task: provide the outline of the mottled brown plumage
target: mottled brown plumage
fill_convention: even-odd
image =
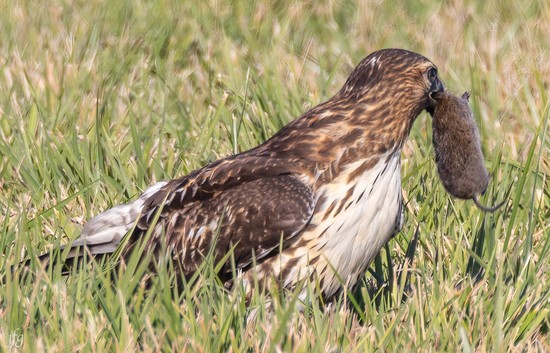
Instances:
[[[122,236],[138,222],[130,237],[130,245],[122,251],[128,257],[134,243],[153,227],[152,235],[147,244],[148,251],[160,252],[163,242],[184,276],[192,275],[210,251],[218,261],[232,249],[240,280],[250,285],[253,272],[261,279],[275,278],[282,287],[292,288],[303,278],[318,278],[323,295],[329,298],[345,285],[354,285],[383,245],[399,230],[403,223],[400,169],[400,152],[415,119],[421,112],[434,104],[431,93],[444,90],[435,65],[419,54],[399,49],[387,49],[370,54],[355,68],[342,88],[334,97],[312,109],[286,126],[263,144],[246,152],[217,161],[178,179],[156,184],[135,202],[106,212],[91,220],[84,228],[82,236],[75,242],[76,246],[87,246],[93,255],[113,252]],[[231,268],[227,263],[220,272],[222,278],[228,278]]]

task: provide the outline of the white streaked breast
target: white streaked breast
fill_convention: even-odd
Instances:
[[[319,238],[315,246],[324,265],[323,283],[330,288],[325,288],[326,295],[336,291],[340,285],[339,277],[346,283],[355,283],[360,275],[364,273],[368,265],[396,230],[396,222],[400,221],[402,199],[400,168],[400,153],[396,152],[386,163],[387,156],[383,156],[375,166],[358,177],[352,196],[339,213],[335,214],[336,207],[332,210],[330,215],[323,221],[326,209],[335,198],[343,198],[352,186],[347,180],[348,173],[358,168],[364,161],[356,162],[350,165],[342,175],[321,189],[319,195],[325,195],[327,200],[323,209],[312,220],[312,224],[317,226],[308,234],[303,235],[310,239]]]

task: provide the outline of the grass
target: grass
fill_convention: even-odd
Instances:
[[[0,3],[0,346],[3,351],[34,351],[345,352],[403,351],[466,352],[550,351],[550,170],[549,147],[550,7],[546,1],[495,1],[350,2],[208,1],[57,1],[29,2],[12,0]],[[76,237],[86,219],[114,205],[132,199],[153,182],[182,175],[216,159],[256,146],[292,119],[337,92],[353,66],[369,53],[384,47],[402,47],[420,52],[437,64],[446,86],[453,92],[472,91],[471,105],[481,132],[486,160],[494,179],[483,202],[490,205],[508,197],[507,205],[493,214],[483,214],[469,202],[453,200],[445,192],[438,179],[433,158],[430,118],[423,114],[416,122],[403,153],[402,170],[408,217],[403,231],[385,247],[372,270],[388,284],[377,291],[374,277],[367,273],[362,288],[327,307],[315,299],[316,288],[308,288],[309,300],[303,313],[296,310],[294,293],[257,295],[246,306],[238,289],[227,295],[208,266],[181,292],[173,291],[170,264],[160,269],[148,287],[138,280],[142,267],[112,275],[97,267],[85,268],[64,279],[56,268],[32,278],[9,272],[10,266],[28,257],[36,267],[36,255]],[[414,251],[406,251],[418,235]]]

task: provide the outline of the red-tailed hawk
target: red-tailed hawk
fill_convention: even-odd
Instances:
[[[136,242],[151,230],[146,245],[147,253],[169,252],[182,276],[192,275],[208,253],[212,252],[214,259],[221,260],[231,249],[240,281],[251,282],[253,270],[260,280],[274,278],[281,287],[292,288],[302,279],[315,276],[325,297],[330,298],[342,288],[342,284],[354,285],[365,272],[369,264],[382,247],[402,226],[403,220],[400,163],[401,150],[414,121],[423,110],[433,108],[431,93],[444,91],[434,64],[421,55],[401,49],[387,49],[372,53],[355,68],[340,91],[329,100],[315,107],[287,125],[263,144],[248,151],[217,161],[178,179],[152,185],[135,202],[115,207],[95,217],[84,226],[81,236],[72,243],[73,248],[85,247],[93,255],[114,253],[125,234],[129,237],[121,254],[128,257]],[[230,261],[221,268],[219,275],[228,280],[232,277]]]

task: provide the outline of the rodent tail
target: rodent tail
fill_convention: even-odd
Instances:
[[[503,201],[495,206],[491,207],[486,206],[481,204],[478,199],[478,197],[477,195],[473,197],[473,201],[476,206],[482,210],[486,212],[490,212],[492,213],[499,209],[501,207],[506,203],[506,200]]]

